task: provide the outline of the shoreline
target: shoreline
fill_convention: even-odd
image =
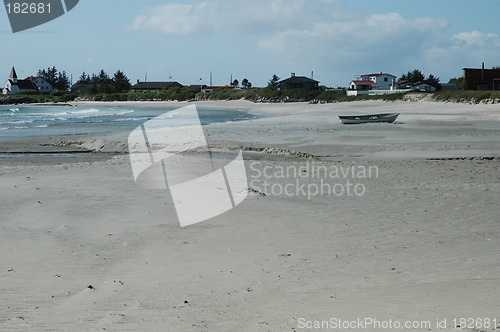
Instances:
[[[415,102],[399,102],[369,101],[327,104],[291,103],[261,104],[240,100],[236,101],[215,102],[211,101],[193,103],[200,108],[241,110],[268,115],[258,119],[212,124],[204,126],[209,144],[221,153],[241,148],[245,151],[258,151],[275,157],[297,155],[307,155],[327,160],[366,159],[408,159],[482,157],[500,157],[498,126],[494,124],[500,121],[500,108],[496,105],[464,105],[421,101]],[[128,153],[128,131],[114,133],[67,135],[11,141],[0,141],[0,153],[47,153],[88,152],[113,155]],[[337,117],[343,114],[388,113],[399,112],[400,116],[394,124],[379,124],[341,125]],[[79,106],[107,106],[168,108],[192,105],[192,103],[164,102],[84,102],[75,104]]]

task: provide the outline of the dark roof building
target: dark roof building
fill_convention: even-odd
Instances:
[[[464,90],[500,90],[500,69],[484,69],[484,62],[481,68],[478,69],[474,68],[464,68]]]
[[[139,82],[139,81],[130,89],[137,91],[158,91],[166,89],[173,87],[182,87],[184,86],[177,82]]]
[[[292,73],[290,78],[282,80],[283,81],[278,82],[278,86],[280,90],[299,89],[318,89],[319,87],[319,82],[313,79],[303,76],[296,76],[295,73]]]
[[[87,84],[77,83],[71,86],[71,92],[76,93],[87,94],[89,93],[92,86],[92,84]]]
[[[18,92],[27,91],[37,91],[38,89],[36,85],[30,80],[28,79],[24,80],[20,80],[17,78],[17,74],[14,67],[12,67],[12,69],[8,79],[5,84],[3,90],[2,88],[3,94],[14,94]]]

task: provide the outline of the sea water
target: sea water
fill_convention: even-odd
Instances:
[[[0,140],[16,140],[21,139],[53,136],[87,134],[107,133],[131,131],[143,123],[158,116],[168,113],[166,117],[172,126],[181,126],[192,122],[184,115],[180,107],[163,108],[116,106],[41,106],[18,106],[0,105]],[[253,119],[260,117],[260,115],[238,110],[203,109],[198,108],[198,114],[202,125]]]

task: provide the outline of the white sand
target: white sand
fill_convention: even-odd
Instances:
[[[457,331],[452,318],[496,318],[500,330],[500,221],[499,217],[500,179],[500,106],[422,102],[363,102],[317,105],[304,104],[255,104],[238,100],[234,102],[199,102],[196,106],[238,109],[267,113],[273,116],[245,122],[207,126],[207,141],[221,153],[235,154],[240,147],[246,150],[248,177],[255,180],[257,170],[312,164],[330,167],[378,167],[378,177],[356,180],[367,189],[363,196],[314,195],[310,197],[252,193],[240,206],[224,214],[196,225],[180,228],[169,192],[139,189],[134,182],[128,155],[119,155],[107,160],[37,158],[0,160],[1,197],[0,331],[306,331],[301,323],[339,318],[346,320],[373,318],[384,321],[429,321],[432,326],[394,331]],[[101,152],[127,152],[127,133],[103,136],[57,138],[0,145],[2,151],[77,149],[89,148]],[[337,114],[401,112],[397,123],[348,126],[339,124]],[[272,178],[270,182],[278,187],[297,180]],[[329,329],[333,331],[385,331],[368,326],[364,329]],[[438,328],[435,320],[447,318],[447,328]],[[324,179],[342,185],[345,179]],[[162,108],[162,103],[140,103]],[[305,184],[317,183],[317,178],[305,180]],[[492,331],[495,326],[475,329]]]

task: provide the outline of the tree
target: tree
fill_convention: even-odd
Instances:
[[[451,78],[448,83],[452,83],[456,84],[457,89],[462,90],[464,90],[464,76],[457,78]]]
[[[59,72],[57,68],[54,66],[51,68],[47,68],[47,70],[43,69],[38,71],[38,76],[42,78],[53,86],[54,89],[58,90],[65,91],[69,90],[70,86],[70,80],[65,71]]]
[[[413,72],[410,72],[410,70],[407,74],[403,74],[400,80],[407,80],[414,83],[421,82],[425,81],[425,77],[420,70],[415,69]]]
[[[435,87],[435,88],[439,90],[441,87],[440,80],[439,78],[434,76],[435,75],[430,74],[427,79],[424,80],[424,82],[430,85]]]
[[[250,88],[252,87],[252,83],[249,82],[247,78],[244,78],[242,81],[242,86],[245,88]]]
[[[84,72],[86,71],[83,71],[80,77],[77,82],[79,84],[89,84],[91,83],[91,79],[89,75]]]
[[[37,75],[42,78],[53,86],[54,86],[57,80],[58,75],[58,71],[55,66],[51,68],[50,67],[45,70],[46,69],[39,70]]]
[[[129,79],[127,77],[122,71],[118,70],[118,71],[114,73],[113,77],[114,89],[117,92],[121,92],[130,90],[131,86]]]
[[[69,90],[71,86],[71,82],[65,71],[61,72],[59,72],[58,75],[56,82],[54,86],[57,90],[63,91],[67,91]]]
[[[108,74],[102,69],[101,69],[98,75],[94,74],[93,73],[90,82],[93,86],[89,89],[91,93],[108,93],[113,92],[114,85],[113,80],[109,78]]]
[[[230,84],[233,86],[238,86],[239,85],[239,81],[236,79]]]
[[[98,79],[100,83],[104,83],[109,80],[109,77],[107,73],[102,69],[101,69],[100,73],[99,71]]]
[[[278,86],[278,83],[280,79],[276,74],[274,74],[271,79],[272,80],[268,81],[268,87],[270,87],[274,88]]]

